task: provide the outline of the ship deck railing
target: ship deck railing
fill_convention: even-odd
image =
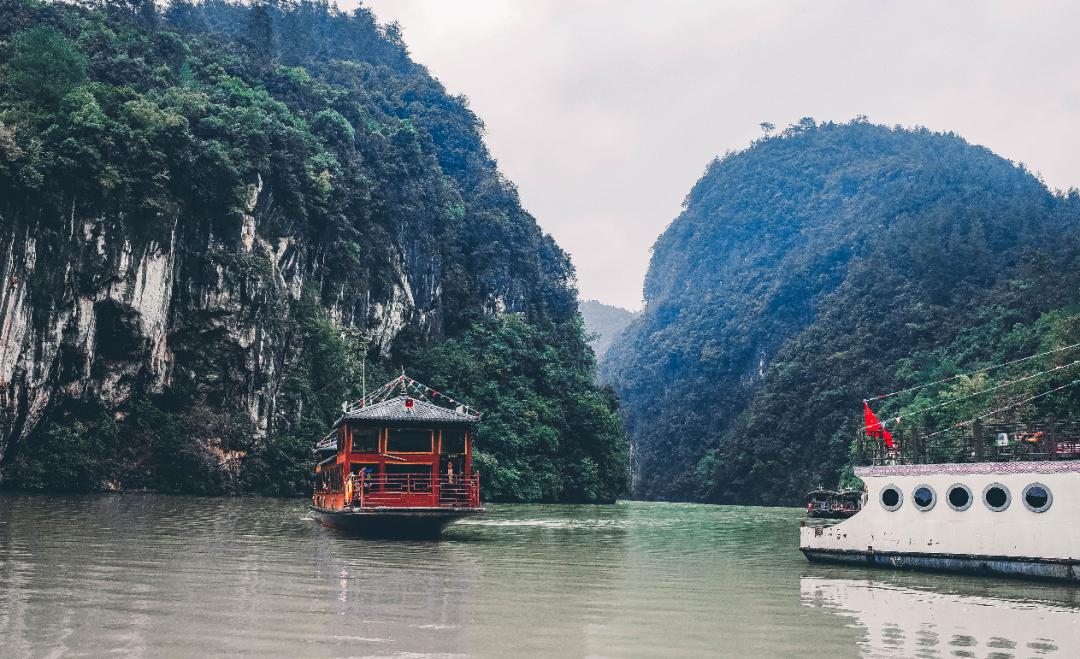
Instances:
[[[1080,460],[1080,419],[1049,419],[1041,422],[1011,422],[977,421],[971,425],[943,430],[932,430],[916,425],[898,428],[892,432],[893,446],[889,447],[880,439],[861,436],[856,441],[856,463],[864,465],[890,465],[1028,461]]]
[[[474,508],[480,506],[479,487],[479,474],[432,477],[423,475],[406,474],[381,476],[354,476],[352,507],[367,508]]]

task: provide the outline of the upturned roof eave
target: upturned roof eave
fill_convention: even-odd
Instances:
[[[346,421],[371,426],[414,426],[418,425],[439,427],[452,426],[471,426],[480,422],[480,416],[466,413],[442,407],[421,399],[403,395],[362,408],[357,408],[347,411],[335,422],[334,428]],[[411,401],[411,405],[406,404]]]
[[[429,419],[407,419],[359,418],[347,416],[340,416],[331,427],[336,428],[347,421],[354,424],[374,427],[409,426],[432,426],[436,427],[457,426],[474,426],[479,423],[480,419],[447,419],[443,420]]]

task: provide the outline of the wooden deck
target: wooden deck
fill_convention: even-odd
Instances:
[[[342,492],[315,492],[312,505],[323,510],[407,509],[464,509],[480,507],[480,485],[479,474],[452,477],[444,476],[438,478],[413,475],[387,476],[358,476],[353,478],[350,496]]]

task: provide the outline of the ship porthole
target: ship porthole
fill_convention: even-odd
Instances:
[[[916,487],[912,494],[912,501],[916,508],[923,511],[928,511],[932,509],[936,503],[936,494],[931,486],[923,484]]]
[[[1043,484],[1036,482],[1028,485],[1024,489],[1022,498],[1026,507],[1031,511],[1039,513],[1046,511],[1052,505],[1053,499],[1051,491]]]
[[[1006,510],[1011,504],[1011,493],[1007,487],[997,482],[987,485],[984,489],[982,495],[984,503],[989,509],[996,512],[1000,512]]]
[[[971,505],[973,498],[971,490],[965,485],[957,483],[951,486],[947,492],[947,502],[950,507],[957,511],[966,511]]]
[[[883,507],[889,511],[894,511],[900,508],[903,502],[903,496],[901,491],[894,485],[888,485],[880,492],[880,500]]]

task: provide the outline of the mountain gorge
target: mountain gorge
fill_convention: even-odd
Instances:
[[[624,491],[627,451],[613,396],[593,385],[594,359],[577,309],[574,271],[568,257],[529,215],[485,148],[479,118],[410,58],[396,26],[379,26],[367,8],[346,14],[323,2],[173,2],[162,12],[149,0],[62,3],[4,0],[0,4],[0,315],[0,449],[3,483],[10,487],[69,490],[136,489],[209,493],[247,491],[292,495],[309,487],[311,447],[339,411],[340,403],[401,369],[486,411],[477,457],[488,497],[497,500],[610,500]]]
[[[587,331],[590,337],[590,343],[596,355],[601,358],[620,333],[632,322],[636,315],[634,312],[615,306],[605,304],[595,300],[584,300],[579,303],[579,308]]]
[[[634,449],[633,492],[640,497],[735,503],[794,504],[811,487],[837,484],[850,460],[863,398],[1075,342],[1080,335],[1077,247],[1080,236],[1080,200],[1075,192],[1055,194],[1029,171],[952,134],[878,126],[862,120],[836,125],[807,119],[742,151],[716,159],[688,194],[683,211],[656,242],[645,286],[646,309],[608,351],[602,371],[621,396]],[[1080,399],[1070,389],[1011,411],[1018,419],[1080,411]],[[950,392],[930,390],[890,399],[880,409],[889,415],[919,409],[928,397]],[[967,409],[945,409],[916,420],[935,428],[961,420]],[[987,408],[1023,391],[1015,388],[973,401]],[[1025,385],[1033,391],[1062,383],[1058,380],[1031,380]],[[1049,356],[1038,363],[1050,368],[1060,356]]]

